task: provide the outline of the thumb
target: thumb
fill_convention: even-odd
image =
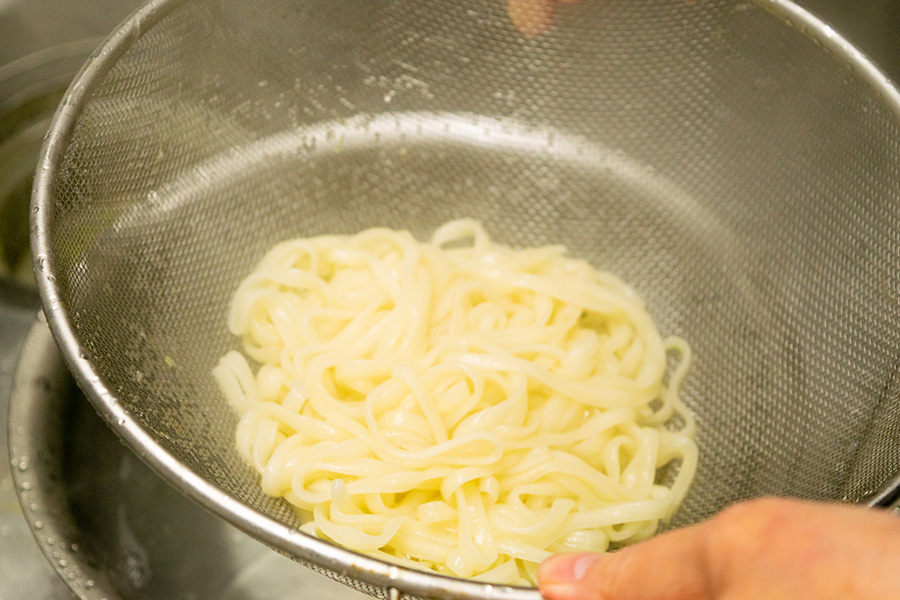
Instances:
[[[704,600],[710,597],[708,593],[710,585],[702,527],[690,527],[661,535],[650,540],[609,554],[580,553],[554,555],[541,564],[538,574],[538,587],[546,600]]]

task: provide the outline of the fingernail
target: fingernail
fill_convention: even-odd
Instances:
[[[556,585],[572,583],[581,580],[592,565],[601,557],[597,554],[587,553],[575,553],[571,554],[563,554],[554,556],[544,561],[540,567],[539,574],[541,585]]]

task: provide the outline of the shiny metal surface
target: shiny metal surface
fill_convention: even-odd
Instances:
[[[895,81],[900,81],[900,37],[897,33],[900,22],[900,3],[896,0],[805,0],[797,3],[814,13],[830,24],[885,71]]]
[[[217,357],[231,346],[223,321],[230,292],[270,243],[289,236],[349,232],[376,224],[408,228],[420,236],[451,216],[477,216],[505,243],[529,245],[553,241],[636,284],[663,330],[688,337],[696,352],[696,368],[684,391],[698,418],[702,466],[676,525],[700,519],[741,498],[770,493],[859,503],[898,472],[900,295],[900,93],[833,29],[785,1],[679,3],[577,4],[546,37],[526,41],[512,30],[500,5],[477,2],[259,2],[158,0],[146,6],[88,63],[55,118],[38,170],[34,243],[39,288],[51,328],[75,377],[110,426],[170,482],[248,533],[358,589],[383,598],[392,588],[420,597],[536,598],[536,592],[443,578],[387,565],[298,533],[296,517],[285,505],[264,496],[230,444],[235,419],[208,374]]]
[[[13,373],[23,341],[37,314],[36,300],[25,304],[14,304],[10,302],[12,292],[0,284],[0,597],[4,600],[71,600],[73,596],[63,581],[58,577],[36,544],[18,501],[12,475],[7,443],[8,409],[8,396],[11,386]]]
[[[26,517],[32,526],[39,545],[64,580],[81,600],[151,599],[156,600],[286,600],[290,598],[314,598],[318,600],[354,600],[363,596],[305,568],[259,544],[190,501],[161,480],[116,438],[81,395],[68,373],[44,320],[35,322],[25,342],[10,403],[10,439],[12,472]]]
[[[72,600],[72,593],[41,552],[24,517],[15,492],[7,446],[7,407],[13,372],[24,338],[39,309],[39,301],[32,282],[27,248],[30,183],[38,152],[56,103],[81,64],[112,28],[137,6],[136,0],[92,0],[88,2],[70,2],[66,0],[0,0],[0,250],[4,250],[0,263],[4,263],[13,249],[20,273],[11,276],[5,264],[0,264],[0,600]]]
[[[29,204],[36,158],[53,114],[74,74],[101,40],[86,39],[47,48],[0,66],[0,279],[5,285],[21,288],[21,294],[29,290],[36,301],[37,297],[31,265],[28,234]]]
[[[6,426],[8,392],[17,355],[36,313],[35,297],[0,278],[0,600],[67,600],[73,597],[66,584],[80,590],[90,590],[85,579],[76,575],[89,556],[96,560],[96,554],[81,547],[71,556],[73,568],[60,566],[58,557],[51,567],[35,543],[16,497],[7,453]],[[62,43],[104,34],[138,4],[128,0],[92,0],[86,3],[55,0],[0,0],[0,70],[14,61]],[[278,584],[294,585],[293,577],[284,577],[279,569],[288,567],[279,556],[245,539],[235,545],[258,559],[257,566],[248,565],[235,587],[241,591],[219,596],[192,596],[200,587],[183,573],[168,573],[171,564],[163,560],[152,569],[154,581],[149,587],[128,586],[127,569],[118,568],[117,575],[125,584],[121,597],[144,599],[168,586],[169,598],[193,598],[197,600],[225,598],[330,598],[322,588],[312,587],[316,595],[305,594],[303,586],[283,590]],[[900,2],[893,0],[807,0],[801,4],[831,23],[894,78],[900,77]],[[135,476],[123,477],[115,487],[117,498],[131,498],[144,493],[163,496],[162,505],[173,511],[197,516],[198,529],[188,529],[200,539],[210,537],[202,527],[221,528],[221,521],[207,519],[190,504],[180,504],[158,480],[153,481],[132,455],[123,459],[124,446],[112,443],[74,391],[66,400],[53,401],[41,395],[41,403],[64,405],[73,413],[115,458],[109,462],[88,462],[89,469],[79,468],[74,472],[103,482],[116,481],[116,474],[105,470],[109,465],[126,464],[126,471]],[[116,508],[109,498],[100,500],[101,512],[86,508],[77,519],[67,514],[80,527],[95,526],[92,516],[107,518],[120,510],[133,514],[134,502],[129,509]],[[45,434],[60,429],[41,425],[43,416],[59,425],[59,420],[50,409],[36,408],[28,431],[42,429],[44,437],[32,437],[33,444],[59,444]],[[70,532],[77,539],[91,538],[93,544],[114,538],[115,523],[103,522],[96,537],[91,530]],[[87,498],[88,480],[69,473],[63,476],[83,502]],[[41,526],[60,529],[54,522],[55,515],[69,513],[71,505],[63,503],[46,512]],[[121,547],[101,547],[106,557],[101,565],[113,565],[116,560],[129,562]],[[270,594],[255,596],[249,591],[256,584],[263,584]],[[333,598],[351,597],[352,592],[339,588]],[[143,521],[138,528],[144,535],[153,526]],[[52,361],[57,360],[48,349],[42,353]],[[71,576],[65,583],[55,572]],[[169,538],[160,548],[174,543],[177,538]],[[10,88],[0,84],[0,96]],[[96,459],[86,452],[82,455],[89,461]],[[58,492],[58,485],[50,480],[49,485]],[[212,591],[217,584],[202,589]],[[152,509],[148,514],[159,517]],[[224,530],[220,537],[229,538]],[[133,493],[128,491],[136,481]],[[112,593],[110,600],[120,597]]]

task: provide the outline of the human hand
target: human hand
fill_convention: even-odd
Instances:
[[[577,2],[581,0],[508,0],[508,10],[510,18],[516,28],[526,35],[537,35],[546,31],[553,22],[556,2]]]
[[[570,554],[553,556],[541,565],[537,583],[546,600],[857,600],[879,598],[900,598],[900,519],[889,513],[858,506],[813,503],[781,499],[760,499],[734,505],[704,523],[662,534],[642,543],[608,554]]]

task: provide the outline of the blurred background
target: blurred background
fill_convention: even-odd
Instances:
[[[38,299],[31,283],[31,262],[28,253],[28,201],[36,156],[53,112],[71,78],[92,51],[115,26],[141,3],[136,0],[0,0],[0,600],[67,600],[74,597],[38,549],[25,522],[13,488],[7,445],[7,403],[13,372],[25,335],[38,311]],[[888,76],[900,82],[900,0],[799,0],[799,3],[828,22],[880,66]]]

